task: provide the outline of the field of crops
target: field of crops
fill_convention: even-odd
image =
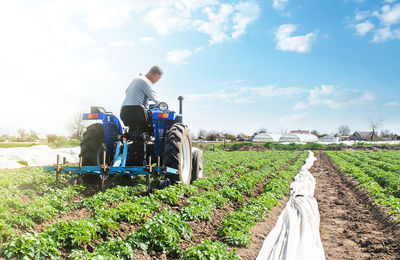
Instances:
[[[0,175],[0,228],[1,256],[6,258],[47,259],[45,258],[63,259],[238,259],[236,248],[248,248],[252,242],[254,226],[263,221],[269,213],[288,192],[290,183],[303,164],[308,155],[308,151],[254,151],[228,152],[219,151],[204,153],[204,172],[205,178],[197,180],[190,185],[174,185],[161,190],[155,189],[152,194],[147,194],[144,180],[139,179],[136,186],[119,186],[87,196],[83,187],[67,185],[69,176],[63,176],[60,186],[55,187],[55,176],[36,168],[14,171],[3,171]],[[359,184],[358,188],[363,188],[370,193],[375,203],[390,208],[390,214],[398,218],[400,211],[400,151],[380,151],[332,152],[325,153],[341,172],[357,180]]]
[[[170,186],[162,190],[155,190],[151,195],[145,194],[146,186],[139,182],[136,186],[120,186],[86,197],[82,195],[83,187],[71,186],[67,185],[67,176],[63,181],[63,187],[54,187],[55,176],[43,172],[39,169],[31,169],[12,174],[1,174],[0,179],[0,191],[3,199],[0,203],[0,232],[2,244],[1,253],[5,258],[24,257],[42,259],[50,257],[58,258],[84,259],[102,256],[109,259],[134,258],[140,259],[147,255],[164,255],[170,258],[199,259],[203,256],[215,255],[223,259],[237,259],[232,247],[245,247],[250,244],[252,232],[251,228],[258,222],[263,221],[263,217],[288,190],[291,180],[303,164],[308,152],[279,152],[218,152],[205,154],[205,178],[197,180],[191,185],[180,185]]]
[[[356,152],[328,152],[327,154],[338,167],[342,171],[357,180],[360,184],[357,188],[363,188],[371,194],[376,204],[377,203],[388,207],[391,209],[390,214],[400,214],[400,151],[381,151],[377,152],[367,151],[358,151]]]

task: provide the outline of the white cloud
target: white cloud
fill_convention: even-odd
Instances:
[[[156,38],[152,37],[142,37],[140,40],[141,43],[146,44],[154,44],[156,40]]]
[[[260,12],[260,8],[257,5],[250,2],[241,2],[235,6],[237,11],[233,17],[233,30],[234,30],[231,35],[232,38],[235,39],[239,37],[244,34],[248,25],[258,18]]]
[[[396,107],[400,106],[400,103],[397,101],[393,101],[391,102],[386,103],[383,105],[391,107]]]
[[[210,36],[210,44],[221,43],[229,40],[238,38],[246,33],[247,26],[257,19],[261,10],[258,5],[250,1],[244,1],[237,4],[220,3],[217,1],[186,1],[182,0],[177,2],[165,3],[163,6],[150,10],[143,15],[145,21],[152,25],[160,35],[166,35],[177,31],[196,30]]]
[[[134,46],[135,45],[135,41],[133,40],[116,40],[118,41],[113,41],[108,44],[108,46],[112,47],[113,48],[130,47]]]
[[[294,122],[304,119],[307,115],[306,113],[298,114],[295,113],[289,116],[285,116],[280,119],[280,122],[283,123],[287,123]]]
[[[365,35],[375,27],[374,24],[369,21],[365,21],[365,22],[354,25],[355,29],[356,29],[356,33],[359,35]]]
[[[397,26],[400,22],[400,3],[394,4],[395,1],[391,0],[385,0],[386,3],[381,6],[380,9],[374,10],[361,11],[357,12],[354,19],[355,23],[348,26],[355,29],[358,35],[365,36],[368,32],[372,31],[373,35],[372,42],[376,43],[380,43],[395,39],[400,39],[400,27]],[[368,18],[369,20],[363,21]]]
[[[301,110],[306,109],[310,107],[317,106],[326,106],[332,109],[338,109],[343,108],[348,106],[357,105],[367,104],[375,99],[375,95],[371,92],[361,92],[357,90],[341,88],[331,85],[323,85],[313,89],[309,91],[309,94],[305,101],[301,101],[296,104],[294,108],[296,110]]]
[[[204,48],[201,46],[197,47],[196,47],[194,51],[197,52],[199,52],[203,50]]]
[[[144,15],[144,20],[152,25],[159,34],[164,35],[174,32],[192,29],[192,22],[190,10],[179,8],[174,7],[176,6],[168,6],[166,7],[162,7],[151,10]]]
[[[389,5],[385,5],[381,8],[381,12],[377,11],[376,10],[373,14],[380,19],[380,21],[384,24],[388,26],[399,23],[400,21],[400,4],[397,4],[392,7]]]
[[[281,10],[279,11],[283,10],[289,1],[290,0],[274,0],[273,3],[273,8],[277,10]]]
[[[210,6],[206,8],[202,11],[208,15],[208,21],[196,21],[199,31],[207,34],[211,36],[210,44],[220,43],[229,40],[229,36],[227,33],[229,21],[229,17],[231,16],[234,11],[233,6],[228,4],[222,4],[220,7],[219,12],[215,12]]]
[[[245,82],[244,80],[234,80],[230,81],[225,81],[220,84],[224,85],[232,85],[239,84]]]
[[[261,99],[266,98],[277,97],[292,98],[298,96],[306,90],[298,87],[277,87],[274,85],[267,85],[269,86],[253,87],[230,87],[218,90],[212,93],[194,94],[189,94],[184,96],[189,100],[195,102],[195,101],[208,102],[220,101],[230,103],[247,103],[254,102]],[[236,84],[243,81],[235,82],[231,82],[231,85]]]
[[[193,53],[189,50],[185,49],[176,49],[178,50],[173,50],[168,52],[166,56],[166,60],[174,64],[183,64],[187,63],[186,59],[190,57],[192,54]]]
[[[355,18],[356,21],[361,21],[365,19],[370,16],[370,12],[368,11],[359,11],[361,12],[357,12]]]
[[[296,30],[298,26],[291,24],[284,24],[280,25],[275,34],[277,43],[276,45],[276,49],[284,51],[293,51],[301,53],[309,52],[315,39],[317,35],[315,32],[311,33],[301,36],[291,36]]]
[[[373,39],[372,41],[376,43],[384,42],[390,40],[394,38],[393,34],[390,27],[386,27],[384,28],[383,28],[375,30]]]
[[[132,21],[132,16],[133,12],[142,12],[151,7],[159,4],[160,0],[149,0],[145,1],[137,0],[124,0],[108,1],[86,0],[56,0],[45,3],[37,8],[41,15],[40,16],[47,20],[58,21],[74,15],[78,15],[83,16],[83,21],[87,24],[90,29],[95,30],[110,28],[120,27]]]
[[[146,1],[134,0],[98,1],[94,0],[56,0],[44,4],[38,7],[37,11],[42,20],[49,25],[57,24],[61,21],[68,21],[71,16],[82,16],[82,20],[92,30],[106,29],[120,27],[130,23],[135,19],[139,18],[153,26],[159,34],[164,35],[179,31],[194,30],[208,34],[211,38],[210,43],[218,43],[237,38],[244,34],[248,26],[258,18],[260,11],[259,6],[252,1],[242,1],[236,4],[221,3],[217,0],[181,0],[173,1],[151,0]]]

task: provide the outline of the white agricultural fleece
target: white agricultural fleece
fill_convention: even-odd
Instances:
[[[0,169],[8,168],[9,169],[26,167],[16,161],[24,161],[28,162],[28,166],[40,166],[51,165],[56,164],[57,154],[60,154],[61,158],[66,157],[67,162],[72,163],[78,163],[79,159],[80,147],[69,148],[65,148],[53,149],[45,145],[38,145],[30,147],[6,148],[0,148]]]
[[[320,221],[317,200],[313,197],[315,188],[315,179],[309,171],[316,159],[310,150],[309,155],[300,171],[295,177],[295,181],[290,184],[290,192],[291,196],[284,209],[279,217],[275,226],[266,238],[256,260],[295,260],[293,259],[321,260],[325,259],[324,250],[321,241],[319,231],[319,225]]]

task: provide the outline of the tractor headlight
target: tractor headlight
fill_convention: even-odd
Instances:
[[[163,112],[165,112],[168,108],[168,104],[164,102],[160,102],[159,105],[159,109]]]

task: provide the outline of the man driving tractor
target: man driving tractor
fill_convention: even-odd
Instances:
[[[154,84],[159,81],[163,74],[162,69],[158,66],[153,66],[146,75],[142,75],[144,74],[139,74],[139,76],[133,79],[133,80],[128,87],[125,92],[126,96],[122,104],[120,115],[121,118],[124,122],[127,115],[127,106],[142,105],[146,108],[148,108],[148,101],[151,100],[157,105],[159,104],[159,100],[156,93],[153,88]]]

